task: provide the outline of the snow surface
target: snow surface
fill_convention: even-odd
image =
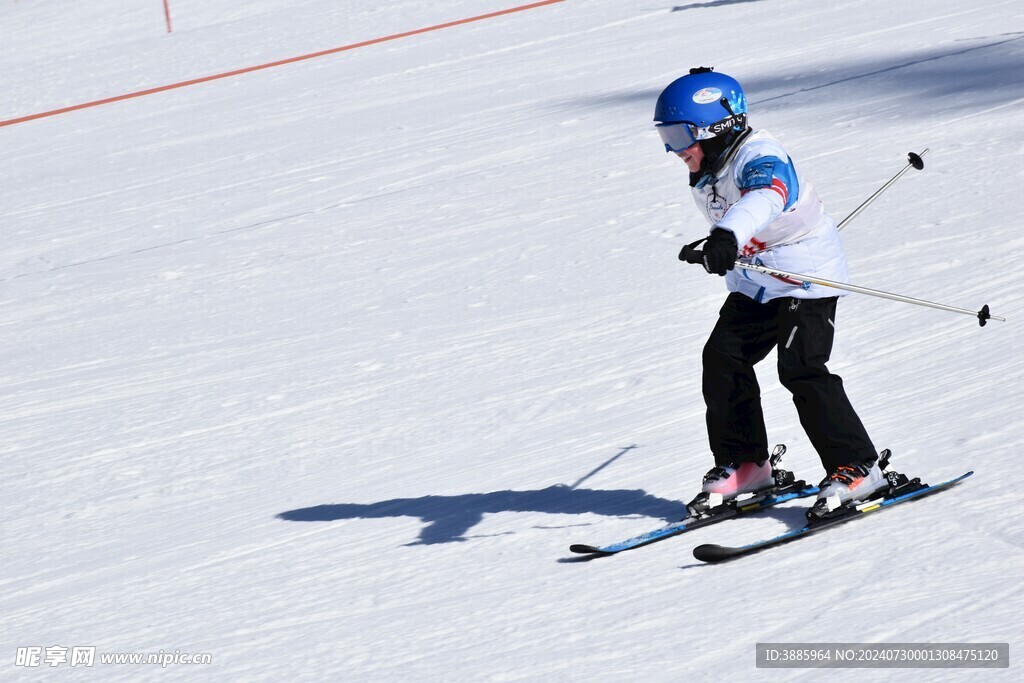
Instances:
[[[1024,5],[1018,0],[694,1],[681,4],[571,1],[268,70],[0,129],[2,148],[0,475],[0,680],[633,681],[736,680],[1019,680],[1011,671],[755,670],[756,642],[1008,642],[1015,657],[1024,643],[1024,527],[1016,474],[1024,446],[1020,272],[1024,136]],[[723,282],[675,259],[680,246],[707,230],[689,197],[683,165],[661,151],[650,117],[663,85],[701,63],[738,77],[747,89],[754,123],[781,138],[839,219],[905,165],[906,152],[929,148],[925,171],[909,173],[844,231],[854,283],[1007,317],[982,329],[969,317],[857,295],[842,300],[833,363],[878,446],[894,450],[894,467],[936,482],[974,468],[976,476],[951,492],[734,563],[705,567],[691,558],[697,543],[742,543],[800,523],[800,503],[609,559],[575,561],[568,544],[610,542],[675,518],[710,464],[699,387],[699,354],[724,294]],[[511,7],[516,1],[173,0],[175,33],[166,34],[160,2],[21,0],[0,4],[0,120],[354,43]],[[93,645],[101,652],[209,652],[208,666],[15,667],[17,647]],[[812,481],[823,474],[769,358],[761,371],[770,438],[789,445],[788,466]]]

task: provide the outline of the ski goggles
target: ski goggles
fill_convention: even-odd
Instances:
[[[659,123],[656,127],[667,152],[676,153],[680,152],[702,140],[713,138],[720,134],[737,126],[741,127],[745,125],[745,114],[739,114],[730,116],[705,127],[699,127],[689,122]]]

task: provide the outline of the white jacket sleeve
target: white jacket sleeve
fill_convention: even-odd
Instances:
[[[737,242],[741,249],[746,244],[765,227],[780,216],[783,212],[784,204],[779,194],[775,191],[763,189],[748,192],[739,199],[711,229],[720,228],[730,231],[735,235]]]

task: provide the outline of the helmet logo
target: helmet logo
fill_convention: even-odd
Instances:
[[[693,102],[700,104],[708,104],[719,101],[722,96],[722,92],[720,89],[712,87],[703,88],[694,93],[692,97]]]

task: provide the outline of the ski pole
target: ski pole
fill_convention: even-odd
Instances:
[[[978,311],[974,311],[878,290],[801,274],[793,273],[758,265],[744,263],[737,261],[735,265],[737,267],[770,275],[844,290],[946,311],[970,315],[978,319],[980,326],[985,326],[988,320],[1006,321],[1004,317],[990,315],[989,305],[985,305]],[[679,256],[680,260],[695,264],[703,264],[703,252],[695,248],[707,238],[703,238],[684,247]]]
[[[930,151],[926,147],[919,155],[913,152],[908,153],[908,164],[892,178],[883,185],[851,213],[838,224],[837,229],[841,231],[850,221],[858,215],[890,186],[911,168],[922,170],[924,165],[922,157]]]

